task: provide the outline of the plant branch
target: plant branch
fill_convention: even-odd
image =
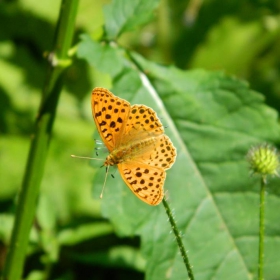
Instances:
[[[51,138],[51,133],[59,97],[62,86],[62,80],[65,70],[69,64],[68,51],[71,46],[74,30],[78,4],[78,0],[62,0],[59,18],[56,31],[54,43],[54,50],[49,56],[49,67],[47,75],[45,87],[44,87],[40,106],[32,136],[28,159],[21,189],[19,194],[14,224],[10,246],[4,269],[3,279],[16,280],[21,278],[26,253],[28,244],[30,230],[34,219],[36,208],[36,203],[42,178],[49,145]],[[59,62],[68,61],[67,65]]]

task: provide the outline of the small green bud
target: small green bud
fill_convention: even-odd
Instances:
[[[279,160],[278,155],[276,148],[269,146],[271,145],[265,144],[261,144],[261,145],[254,147],[252,147],[249,151],[247,155],[247,159],[250,165],[250,168],[253,174],[259,174],[265,177],[267,175],[277,175],[278,177]]]

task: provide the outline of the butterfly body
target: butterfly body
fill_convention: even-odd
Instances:
[[[110,153],[105,160],[104,165],[106,166],[117,165],[121,176],[127,185],[138,198],[150,205],[158,205],[162,200],[164,193],[163,187],[166,176],[165,170],[169,169],[175,161],[176,157],[176,150],[168,136],[164,134],[164,128],[154,110],[144,105],[132,105],[127,101],[116,96],[106,89],[102,88],[95,88],[92,93],[92,109],[93,117],[100,135]]]
[[[133,141],[130,143],[125,144],[120,146],[115,149],[109,154],[105,160],[104,165],[105,166],[120,164],[120,163],[125,162],[132,160],[132,161],[145,151],[145,149],[149,149],[156,143],[156,139],[155,137],[151,137],[146,139],[138,141]]]

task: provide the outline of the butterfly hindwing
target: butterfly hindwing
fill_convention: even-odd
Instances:
[[[169,169],[174,164],[176,157],[176,150],[168,136],[167,136],[163,134],[162,135],[155,137],[154,143],[153,143],[149,146],[144,148],[138,156],[133,158],[136,161],[141,162],[150,166],[159,167],[157,168],[162,168],[165,170]]]
[[[156,205],[160,203],[164,195],[163,187],[166,175],[166,173],[163,168],[154,167],[136,162],[127,162],[125,163],[118,164],[118,168],[121,175],[126,184],[137,197],[148,204],[152,205]]]
[[[164,133],[163,125],[161,123],[155,112],[150,108],[144,105],[133,105],[130,109],[129,115],[125,125],[122,137],[122,143],[127,143],[135,139],[141,140],[146,138],[160,135]]]

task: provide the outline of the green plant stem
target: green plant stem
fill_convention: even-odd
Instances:
[[[78,4],[78,0],[62,0],[60,13],[56,31],[53,51],[49,58],[50,63],[45,86],[43,91],[41,103],[31,138],[31,143],[25,172],[21,189],[19,193],[14,225],[8,254],[5,265],[3,276],[3,280],[17,280],[21,278],[25,257],[27,249],[30,231],[34,219],[36,208],[36,202],[38,197],[40,184],[42,179],[48,149],[51,137],[52,126],[54,121],[58,101],[62,86],[62,79],[67,65],[59,62],[66,62],[68,58],[67,52],[71,46],[73,37]]]
[[[266,183],[265,178],[262,178],[261,182],[260,199],[260,206],[259,221],[259,254],[258,273],[258,278],[259,280],[263,280],[264,278],[263,274],[264,258],[264,236],[265,226],[264,222],[265,206],[265,189]]]
[[[189,261],[186,250],[185,250],[181,235],[177,227],[176,223],[169,206],[165,198],[164,197],[162,202],[163,204],[170,222],[172,230],[174,234],[180,251],[185,265],[187,270],[188,274],[190,280],[194,280],[193,271],[192,273],[192,268]]]

